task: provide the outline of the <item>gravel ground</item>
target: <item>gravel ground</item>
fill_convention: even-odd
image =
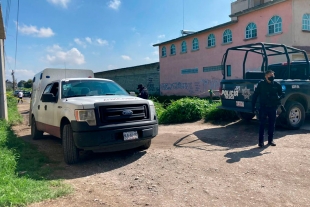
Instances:
[[[146,151],[131,150],[122,152],[97,154],[91,153],[83,153],[81,162],[76,165],[66,165],[63,160],[60,140],[45,134],[44,139],[35,141],[30,139],[30,129],[27,125],[29,103],[19,104],[19,109],[25,118],[25,124],[13,127],[15,131],[20,138],[35,145],[50,157],[56,170],[50,179],[62,179],[67,183],[73,186],[74,192],[68,196],[29,205],[33,207],[40,206],[158,206],[281,206],[310,206],[310,141],[308,131],[304,130],[289,131],[284,129],[277,129],[275,137],[276,147],[257,148],[257,137],[258,125],[255,120],[248,123],[239,122],[217,125],[201,122],[174,125],[160,126],[158,136],[154,139],[151,147]]]

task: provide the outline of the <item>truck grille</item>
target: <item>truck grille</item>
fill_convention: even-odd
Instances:
[[[115,123],[124,122],[141,121],[146,120],[149,118],[148,107],[147,105],[137,104],[133,105],[129,105],[111,106],[100,106],[99,109],[100,119],[102,123]]]

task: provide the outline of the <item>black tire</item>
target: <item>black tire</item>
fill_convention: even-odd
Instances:
[[[248,121],[252,120],[255,116],[255,114],[251,113],[240,112],[236,112],[238,117],[243,120]]]
[[[32,117],[31,126],[31,137],[33,140],[37,140],[42,138],[43,136],[44,131],[43,133],[43,131],[39,131],[36,126],[36,122],[34,117]]]
[[[290,101],[285,104],[286,114],[285,112],[284,116],[286,123],[286,127],[290,129],[298,129],[303,125],[305,118],[305,110],[303,106],[303,105],[298,102],[292,101]]]
[[[138,148],[141,150],[147,150],[151,145],[151,140],[148,141],[143,145]]]
[[[73,164],[78,163],[79,159],[79,151],[74,142],[73,136],[72,129],[70,124],[65,124],[62,131],[62,144],[64,157],[64,161],[68,164]]]

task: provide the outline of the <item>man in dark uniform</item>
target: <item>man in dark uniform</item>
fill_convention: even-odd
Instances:
[[[138,88],[139,92],[138,97],[145,99],[149,99],[147,98],[149,97],[147,88],[145,87],[141,84],[139,84],[137,90]]]
[[[259,113],[259,120],[260,124],[259,129],[259,140],[258,147],[264,147],[264,130],[266,122],[268,116],[269,121],[268,126],[268,145],[276,146],[273,140],[275,125],[277,108],[281,105],[281,100],[284,96],[284,93],[282,91],[282,86],[278,83],[274,81],[275,76],[273,71],[269,70],[265,72],[265,80],[258,83],[257,87],[253,95],[252,102],[252,111],[255,113],[256,109],[255,107],[258,96],[260,104]]]

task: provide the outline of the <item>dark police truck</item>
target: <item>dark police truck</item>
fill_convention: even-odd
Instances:
[[[259,114],[252,113],[252,97],[255,89],[258,83],[265,78],[264,72],[267,70],[271,70],[275,72],[275,81],[281,84],[282,89],[285,93],[285,97],[281,101],[282,107],[277,108],[277,122],[285,126],[290,129],[299,129],[304,123],[306,113],[310,113],[310,70],[308,57],[306,52],[303,50],[281,44],[265,43],[255,43],[228,48],[222,59],[222,70],[223,78],[220,84],[220,92],[222,105],[218,108],[235,111],[242,120],[250,120]],[[227,73],[225,69],[227,65],[228,55],[233,51],[240,51],[244,53],[242,79],[231,79],[227,78]],[[261,71],[246,71],[246,63],[250,53],[258,54],[257,57],[261,57],[262,60]],[[285,57],[286,61],[274,64],[267,64],[272,60],[279,57]],[[291,61],[290,55],[292,54],[302,56],[303,60]],[[257,105],[259,108],[259,99]]]

